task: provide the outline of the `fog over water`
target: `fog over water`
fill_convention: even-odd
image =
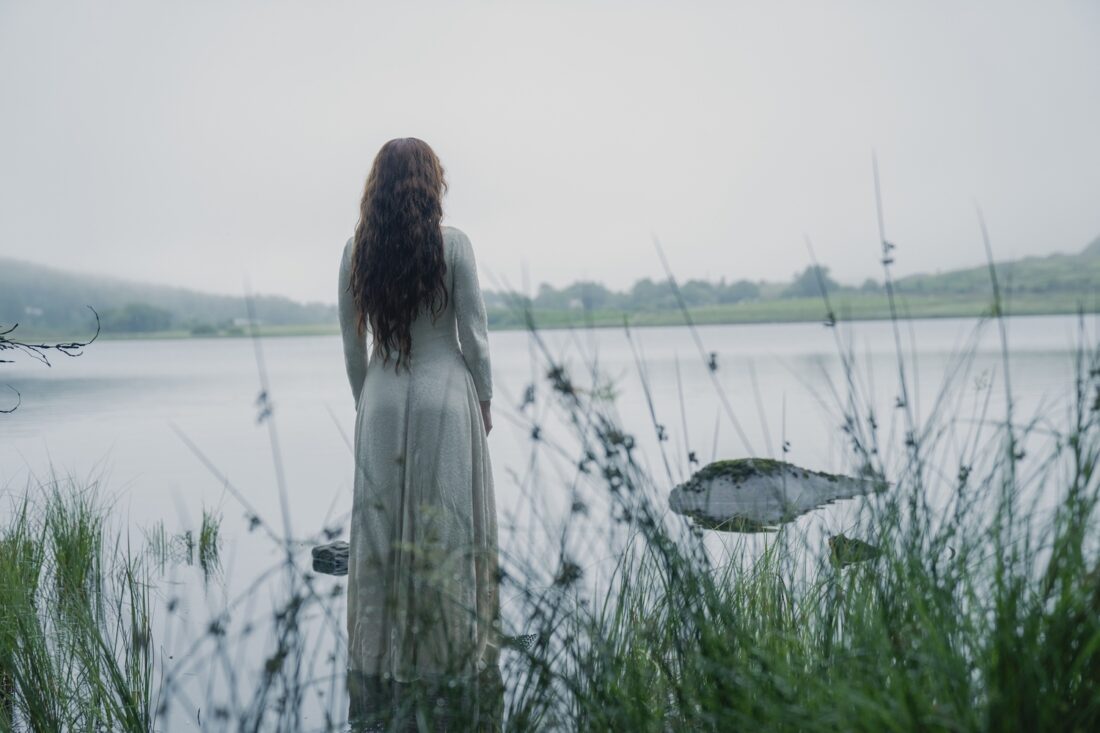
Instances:
[[[1088,0],[1062,2],[882,3],[571,2],[284,3],[0,3],[0,254],[73,269],[238,294],[246,277],[254,290],[332,302],[339,249],[354,226],[362,184],[373,154],[391,136],[418,135],[436,147],[449,171],[448,221],[470,233],[489,286],[597,278],[618,289],[660,272],[651,241],[659,235],[678,276],[785,280],[807,263],[803,234],[813,236],[818,256],[843,283],[879,275],[870,167],[872,149],[880,158],[889,236],[898,243],[898,275],[976,264],[982,260],[973,203],[983,205],[999,257],[1076,251],[1100,234],[1100,97],[1095,91],[1100,62],[1100,5]]]

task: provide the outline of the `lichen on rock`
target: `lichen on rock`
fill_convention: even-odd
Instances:
[[[725,531],[748,532],[771,531],[813,509],[838,500],[875,492],[885,485],[880,479],[850,477],[806,469],[787,462],[764,458],[741,458],[713,462],[701,468],[686,481],[673,489],[669,499],[671,508],[678,513],[691,517],[697,526]]]

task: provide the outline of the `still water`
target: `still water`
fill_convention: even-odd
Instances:
[[[683,327],[541,332],[545,352],[524,332],[492,332],[495,428],[489,439],[495,479],[502,554],[534,558],[539,546],[531,517],[545,521],[568,506],[565,494],[577,459],[545,449],[546,440],[532,440],[532,422],[551,422],[545,353],[564,363],[581,385],[593,363],[613,383],[622,424],[633,433],[657,483],[670,485],[688,476],[688,451],[705,463],[717,457],[777,456],[787,444],[786,459],[809,468],[834,472],[851,470],[838,395],[845,396],[838,349],[850,350],[858,370],[860,388],[879,416],[887,449],[901,441],[899,363],[908,381],[909,399],[919,417],[973,424],[986,391],[992,389],[987,421],[1004,415],[1001,343],[996,326],[959,318],[903,323],[897,335],[889,322],[846,323],[838,331],[815,324],[704,326],[694,333]],[[121,527],[137,540],[159,520],[169,533],[198,529],[204,508],[222,514],[222,570],[214,581],[197,582],[196,568],[169,568],[159,598],[179,598],[179,610],[164,654],[184,650],[211,614],[248,592],[254,579],[280,559],[270,540],[249,528],[245,502],[278,529],[283,525],[269,426],[258,421],[257,351],[248,339],[194,339],[154,341],[100,341],[78,358],[52,357],[52,368],[29,360],[0,366],[0,383],[20,391],[23,405],[14,413],[0,416],[0,491],[17,495],[54,475],[98,483]],[[308,545],[325,528],[341,529],[351,508],[352,456],[344,436],[352,434],[354,410],[337,337],[271,338],[260,343],[285,479],[290,528],[307,563]],[[1008,321],[1009,371],[1017,416],[1064,416],[1071,394],[1075,349],[1082,337],[1095,344],[1100,317],[1019,317]],[[196,729],[194,711],[180,711],[172,729]],[[258,617],[271,609],[264,597],[251,597],[248,611]],[[519,409],[529,384],[535,384],[535,404]],[[220,475],[199,459],[181,435],[191,441]],[[962,371],[955,368],[960,352],[973,352]],[[658,445],[653,415],[668,438]],[[586,558],[590,566],[606,560],[596,554]],[[951,398],[936,404],[947,383]],[[719,389],[739,425],[732,424]]]

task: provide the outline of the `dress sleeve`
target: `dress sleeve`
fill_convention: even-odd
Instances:
[[[354,298],[349,289],[351,278],[351,255],[353,248],[353,239],[349,239],[344,249],[339,270],[338,311],[342,337],[346,371],[356,405],[357,407],[367,372],[367,361],[365,335],[358,334],[358,313]]]
[[[487,330],[487,317],[478,279],[477,268],[472,246],[467,236],[459,230],[455,230],[456,235],[453,240],[456,252],[453,261],[453,297],[460,343],[464,361],[472,377],[479,400],[483,402],[492,399],[492,382]]]

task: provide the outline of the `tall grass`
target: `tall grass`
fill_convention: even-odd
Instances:
[[[220,557],[219,536],[221,521],[221,516],[212,510],[204,508],[202,514],[202,519],[199,534],[198,549],[199,563],[205,577],[209,577],[220,569]]]
[[[665,485],[645,470],[609,405],[600,403],[544,351],[563,421],[575,427],[579,453],[591,459],[580,479],[602,488],[630,533],[606,596],[594,596],[572,583],[553,583],[549,592],[533,592],[532,574],[514,570],[510,580],[540,636],[538,647],[513,661],[505,677],[517,681],[508,712],[515,729],[610,730],[1092,730],[1100,728],[1100,572],[1096,507],[1100,490],[1100,353],[1081,347],[1067,421],[1060,425],[1047,415],[1042,423],[987,422],[960,465],[942,466],[955,416],[940,408],[921,423],[909,414],[902,452],[887,465],[876,412],[859,391],[860,375],[845,373],[838,394],[854,472],[871,468],[893,481],[889,491],[868,501],[855,530],[882,549],[878,559],[837,568],[799,525],[785,527],[763,550],[713,561],[701,532],[664,511]],[[1028,442],[1046,450],[1023,469]],[[957,384],[949,384],[938,403],[950,406]],[[1041,513],[1037,497],[1055,508]]]
[[[216,576],[221,569],[221,515],[214,510],[204,507],[202,511],[201,524],[197,531],[187,529],[171,535],[167,531],[163,520],[158,520],[152,527],[145,531],[145,548],[155,567],[160,573],[164,572],[169,563],[179,563],[191,566],[197,561],[205,581]]]
[[[78,487],[70,481],[54,480],[34,499],[29,492],[16,502],[5,526],[0,531],[0,682],[0,730],[67,731],[101,730],[142,731],[152,729],[155,698],[152,675],[149,590],[141,564],[129,561],[124,547],[105,548],[104,519],[107,511],[96,502],[95,487]]]

